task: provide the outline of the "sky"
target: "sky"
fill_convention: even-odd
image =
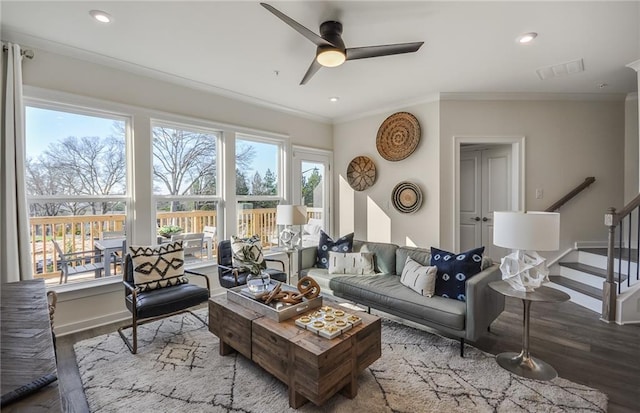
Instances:
[[[50,143],[62,140],[70,136],[80,137],[92,136],[107,137],[114,134],[113,125],[114,119],[104,118],[93,115],[89,116],[72,113],[27,106],[25,115],[26,121],[26,148],[27,156],[35,158],[47,149]],[[277,146],[256,142],[251,143],[256,149],[256,153],[261,155],[254,158],[251,170],[245,171],[249,181],[258,170],[263,178],[266,170],[270,169],[277,174]]]

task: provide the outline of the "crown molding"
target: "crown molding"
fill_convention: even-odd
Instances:
[[[632,68],[633,69],[637,72],[640,72],[640,59],[626,65],[626,67]]]
[[[513,93],[440,93],[442,101],[460,100],[475,101],[483,100],[490,101],[583,101],[624,101],[626,94],[622,93],[559,93],[527,92]]]
[[[397,101],[380,108],[378,108],[367,111],[349,115],[333,118],[333,122],[334,124],[344,123],[364,118],[381,114],[387,114],[390,112],[395,112],[413,106],[441,101],[440,100],[440,93],[434,93],[422,97],[409,100]]]
[[[322,123],[331,124],[332,119],[281,105],[252,96],[236,92],[206,83],[189,79],[176,75],[90,51],[19,32],[14,30],[3,28],[2,33],[2,40],[14,42],[36,50],[36,59],[39,50],[101,65],[157,80],[163,81],[235,100]]]

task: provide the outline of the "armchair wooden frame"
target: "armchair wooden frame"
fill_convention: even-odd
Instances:
[[[208,324],[204,319],[194,313],[188,308],[152,317],[148,317],[142,318],[138,316],[137,304],[139,292],[135,285],[126,279],[128,270],[126,268],[123,272],[123,283],[125,287],[125,296],[131,293],[132,299],[132,323],[119,328],[117,330],[126,345],[132,354],[137,354],[137,330],[138,326],[175,315],[188,312],[201,321],[206,327]],[[211,293],[209,278],[203,274],[188,270],[184,270],[184,276],[193,275],[203,277],[206,283],[206,287],[209,298]],[[132,340],[129,340],[122,331],[132,327]],[[127,256],[125,265],[131,265],[129,256]],[[166,288],[175,288],[181,286],[165,287]]]

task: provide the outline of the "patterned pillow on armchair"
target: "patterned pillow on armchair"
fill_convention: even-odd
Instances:
[[[133,274],[135,285],[141,292],[188,283],[188,279],[184,275],[184,252],[181,241],[156,246],[130,246],[129,249],[133,267]]]
[[[261,242],[257,234],[249,238],[240,238],[235,236],[231,236],[231,247],[233,255],[233,266],[249,271],[254,274],[259,274],[262,270],[266,269],[266,263],[263,256]]]

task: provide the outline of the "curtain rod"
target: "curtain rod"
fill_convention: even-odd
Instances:
[[[21,49],[21,56],[26,57],[24,58],[32,59],[34,58],[34,54],[33,50],[27,49]],[[3,45],[3,52],[8,51],[8,47],[5,45]]]

